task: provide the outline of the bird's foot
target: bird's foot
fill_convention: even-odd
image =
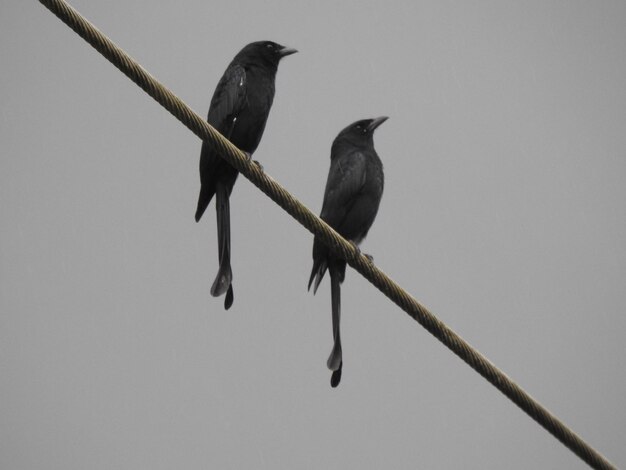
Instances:
[[[358,245],[352,240],[348,240],[349,242],[357,253],[357,254],[361,254],[361,251]]]
[[[262,165],[259,161],[255,160],[252,160],[252,154],[248,152],[244,152],[244,153],[247,157],[248,160],[251,161],[255,164],[256,164],[260,171],[264,172],[264,169]]]
[[[368,254],[362,253],[359,247],[354,241],[350,240],[348,240],[351,245],[353,246],[357,253],[357,255],[361,255],[361,254],[367,258],[369,262],[373,264],[374,259],[373,256]]]

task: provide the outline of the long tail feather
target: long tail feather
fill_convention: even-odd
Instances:
[[[230,262],[231,251],[230,242],[230,222],[229,199],[229,191],[226,186],[218,182],[216,186],[216,205],[217,221],[218,243],[219,270],[211,288],[211,295],[216,297],[228,292],[229,294],[226,299],[225,308],[228,309],[232,304],[233,298],[233,294],[231,286],[232,282],[232,272]]]
[[[334,383],[333,387],[336,387],[339,383],[341,375],[342,363],[342,352],[340,332],[340,286],[342,279],[341,270],[331,264],[329,269],[331,281],[331,293],[332,315],[333,333],[334,343],[333,348],[327,362],[328,369],[338,373],[333,375],[334,380],[331,380],[331,385]]]

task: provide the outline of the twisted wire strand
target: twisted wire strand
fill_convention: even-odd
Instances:
[[[64,0],[38,0],[167,110],[199,137],[206,142],[230,164],[307,229],[320,239],[403,310],[549,432],[590,466],[599,469],[615,469],[616,467],[575,433],[461,337],[436,317],[425,307],[376,266],[355,247],[312,212],[218,132],[181,100],[153,77],[125,52],[117,46]]]

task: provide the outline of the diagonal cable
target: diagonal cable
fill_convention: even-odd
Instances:
[[[350,265],[458,356],[567,447],[593,468],[604,469],[616,469],[608,460],[575,433],[461,337],[441,321],[363,255],[358,250],[300,202],[219,133],[180,99],[154,78],[133,59],[97,29],[64,0],[38,0],[45,6],[194,133],[207,143],[227,161],[263,192],[346,261]]]

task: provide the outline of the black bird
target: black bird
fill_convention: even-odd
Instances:
[[[284,57],[298,51],[270,41],[260,41],[246,45],[234,58],[225,71],[214,92],[208,113],[207,121],[237,147],[251,156],[257,148],[263,133],[275,93],[275,78],[279,62]],[[238,174],[237,170],[230,165],[203,142],[200,159],[200,172],[201,186],[195,218],[196,222],[200,220],[213,196],[216,194],[219,270],[211,289],[211,294],[217,297],[227,292],[224,304],[226,310],[231,307],[234,298],[231,266],[229,198]]]
[[[320,217],[345,238],[358,246],[366,236],[376,217],[383,191],[384,183],[383,165],[374,148],[373,137],[374,130],[389,118],[379,117],[374,119],[360,120],[343,129],[334,140],[331,150],[331,162]],[[335,388],[340,382],[342,370],[342,352],[340,334],[340,285],[345,279],[346,262],[332,253],[316,236],[313,246],[313,266],[308,285],[308,290],[314,282],[314,294],[326,272],[330,272],[331,288],[332,318],[334,345],[327,362],[328,368],[333,371],[330,385]]]

